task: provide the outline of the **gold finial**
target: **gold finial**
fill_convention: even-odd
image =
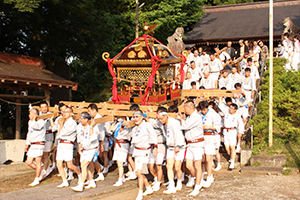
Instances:
[[[156,25],[150,25],[150,26],[146,23],[148,22],[145,22],[145,26],[143,27],[139,26],[140,28],[146,32],[147,35],[149,33],[154,34],[153,28],[154,29],[158,26]]]

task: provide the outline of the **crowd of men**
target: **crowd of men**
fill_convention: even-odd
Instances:
[[[26,163],[36,171],[36,178],[29,186],[36,186],[56,168],[63,181],[57,188],[69,187],[69,180],[74,179],[73,173],[78,175],[78,185],[70,188],[81,193],[84,189],[95,188],[97,180],[102,182],[105,178],[103,174],[107,174],[111,165],[116,162],[120,176],[114,185],[116,187],[123,185],[125,181],[138,179],[139,190],[136,200],[141,199],[145,196],[160,190],[163,177],[162,165],[166,163],[168,181],[165,185],[169,188],[162,193],[167,194],[173,194],[181,190],[183,181],[186,175],[189,179],[185,187],[195,187],[189,195],[196,196],[202,188],[209,188],[214,181],[212,170],[217,171],[221,169],[221,157],[219,151],[221,143],[221,138],[223,138],[225,148],[229,157],[229,169],[234,169],[236,153],[240,151],[241,138],[249,116],[248,109],[252,103],[258,81],[260,77],[259,72],[268,58],[268,47],[261,41],[255,41],[251,42],[239,40],[240,46],[238,50],[233,49],[229,40],[226,50],[214,47],[215,53],[208,55],[205,49],[200,47],[191,51],[187,58],[185,69],[186,79],[182,85],[182,89],[210,89],[241,90],[242,92],[234,97],[222,97],[209,101],[202,101],[198,103],[192,98],[183,102],[184,112],[178,112],[178,107],[174,105],[167,108],[162,106],[157,109],[155,118],[149,118],[142,112],[137,104],[130,105],[130,110],[134,112],[132,116],[119,116],[117,120],[96,124],[95,119],[101,118],[96,104],[90,104],[87,112],[82,112],[78,121],[73,120],[73,108],[61,103],[58,106],[61,116],[44,120],[37,116],[47,114],[49,110],[48,104],[44,102],[40,103],[39,110],[32,107],[29,111],[28,133],[25,150],[27,154]],[[299,44],[298,38],[296,35],[292,54],[290,50],[291,43],[285,34],[283,57],[293,55],[293,61],[288,62],[290,69],[298,70]],[[150,172],[154,178],[151,186],[145,175]],[[50,153],[53,149],[51,168],[50,166]],[[177,113],[174,118],[168,116],[169,113]],[[124,165],[128,167],[128,172],[124,173]],[[128,126],[133,120],[136,126]],[[214,157],[218,165],[214,166]],[[208,174],[204,181],[204,172]]]
[[[235,89],[235,84],[239,82],[242,86],[242,89],[247,90],[253,87],[248,87],[243,83],[248,83],[245,71],[248,67],[251,71],[250,75],[251,83],[257,83],[260,78],[260,73],[264,67],[269,56],[269,51],[267,46],[260,40],[255,40],[250,42],[247,40],[239,40],[239,46],[236,50],[232,46],[232,42],[228,40],[227,47],[220,50],[219,46],[214,47],[214,51],[209,56],[206,49],[201,47],[190,49],[188,51],[187,61],[184,70],[186,75],[186,79],[182,85],[182,89],[225,89],[230,90]],[[298,35],[294,35],[294,44],[289,38],[289,33],[285,33],[283,42],[279,47],[277,54],[278,57],[284,57],[288,61],[284,67],[287,70],[297,71],[300,67],[300,44]]]
[[[259,84],[260,77],[260,73],[263,67],[265,67],[265,63],[268,57],[268,47],[261,41],[255,41],[251,42],[240,40],[239,43],[239,49],[236,51],[232,46],[232,42],[228,41],[227,47],[220,50],[219,45],[214,48],[214,53],[208,55],[205,48],[200,47],[197,49],[192,50],[190,49],[184,69],[186,77],[181,87],[183,89],[211,89],[234,90],[238,89],[243,91],[243,97],[248,104],[242,106],[251,106],[255,93],[257,84]],[[248,115],[243,117],[248,117]]]
[[[244,124],[241,117],[239,105],[232,103],[231,98],[225,98],[226,104],[221,112],[215,109],[216,105],[212,102],[202,101],[196,106],[193,100],[187,100],[183,103],[185,112],[178,112],[178,108],[175,104],[167,109],[162,106],[157,109],[155,118],[149,118],[142,112],[137,104],[131,105],[129,110],[134,112],[132,116],[119,116],[117,120],[96,124],[95,119],[103,117],[98,113],[98,108],[95,103],[88,106],[88,112],[81,112],[78,122],[73,119],[73,109],[61,103],[58,105],[61,115],[56,118],[52,117],[48,119],[38,119],[39,115],[48,114],[48,106],[47,102],[41,102],[39,109],[31,108],[29,112],[28,132],[25,150],[28,154],[26,163],[36,171],[35,179],[29,186],[36,186],[57,167],[62,183],[57,188],[69,187],[69,180],[74,179],[73,173],[77,173],[78,185],[70,189],[81,192],[85,189],[97,187],[96,182],[105,179],[104,174],[109,172],[109,168],[115,161],[118,167],[119,177],[114,186],[117,187],[123,185],[125,181],[138,179],[139,191],[136,199],[141,199],[145,196],[160,190],[163,179],[163,172],[162,167],[165,161],[167,172],[167,190],[163,191],[164,194],[174,194],[182,189],[185,176],[189,177],[185,187],[195,187],[189,195],[196,196],[202,188],[208,188],[214,181],[212,170],[221,170],[219,150],[221,134],[224,139],[224,144],[230,159],[230,169],[234,168],[237,141],[240,135],[244,133]],[[154,178],[151,185],[145,175],[150,172]],[[52,167],[50,167],[50,153],[53,149]],[[213,165],[214,155],[218,163],[215,169]],[[124,173],[124,165],[128,165],[128,173]],[[168,116],[169,113],[173,113],[174,118]],[[128,126],[134,120],[134,126]],[[208,174],[204,181],[204,172]]]

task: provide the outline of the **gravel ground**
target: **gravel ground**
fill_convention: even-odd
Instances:
[[[238,168],[232,171],[228,171],[224,169],[214,174],[215,181],[209,189],[202,189],[198,196],[194,198],[186,196],[193,190],[190,188],[185,187],[186,179],[184,183],[182,191],[178,192],[173,195],[164,195],[163,192],[167,188],[163,185],[160,190],[157,192],[144,198],[146,200],[151,199],[156,200],[167,199],[165,200],[194,199],[277,199],[300,199],[300,174],[294,173],[288,176],[280,175],[262,175],[259,173],[254,172],[240,173]],[[131,200],[136,198],[138,192],[137,181],[126,182],[123,186],[117,188],[112,186],[116,181],[118,174],[117,169],[115,169],[106,176],[106,181],[97,182],[97,188],[86,190],[81,193],[74,192],[70,188],[58,189],[56,187],[61,181],[59,177],[54,176],[48,179],[47,182],[36,187],[31,188],[27,186],[33,179],[27,175],[23,175],[9,179],[2,180],[0,188],[11,187],[10,193],[2,190],[3,194],[0,194],[0,199],[10,200],[11,199],[42,199],[40,200],[49,199],[71,199],[92,200],[96,199],[111,200],[117,199],[122,200]],[[15,180],[19,178],[18,182],[26,185],[23,187],[17,187]],[[71,186],[75,186],[77,182],[77,178],[70,183]]]

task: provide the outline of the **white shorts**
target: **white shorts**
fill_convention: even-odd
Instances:
[[[27,156],[33,158],[39,157],[43,155],[43,153],[45,145],[31,145],[27,153]]]
[[[108,151],[107,152],[112,149],[112,146],[109,147],[109,142],[105,142],[104,140],[103,145],[104,151]]]
[[[45,144],[44,152],[51,152],[52,145],[52,141],[46,141]]]
[[[215,155],[215,148],[216,138],[214,134],[212,135],[204,135],[204,154],[207,155]],[[212,134],[211,132],[210,134]]]
[[[130,146],[129,149],[128,154],[131,154],[132,155],[134,150],[134,146]]]
[[[201,146],[202,147],[198,146],[200,147],[194,146],[192,147],[188,146],[186,151],[186,155],[185,158],[188,159],[196,161],[198,160],[202,160],[202,156],[204,152],[204,148]]]
[[[124,151],[121,151],[115,150],[113,156],[112,160],[116,160],[117,161],[122,162],[124,163],[127,159],[127,157],[128,153]]]
[[[220,134],[216,134],[215,138],[216,137],[215,149],[219,149],[221,145],[221,138]]]
[[[236,130],[234,134],[234,132],[232,133],[230,133],[230,132],[224,135],[224,144],[227,145],[232,146],[236,146],[237,142],[237,135]]]
[[[84,160],[92,162],[90,161],[92,161],[96,151],[96,149],[88,149],[90,150],[85,150],[81,152],[80,157],[80,162],[83,162]]]
[[[162,164],[165,158],[165,154],[161,153],[158,153],[156,157],[155,158],[152,152],[150,154],[148,163],[151,164],[163,165]]]
[[[204,154],[207,155],[215,155],[216,154],[215,149],[215,144],[208,144],[204,146]]]
[[[185,151],[185,149],[184,148],[180,148],[178,153],[176,154],[175,155],[174,148],[168,148],[167,151],[167,159],[171,158],[175,158],[175,161],[181,160],[179,161],[183,162]]]
[[[253,102],[253,99],[251,97],[252,93],[252,89],[251,91],[245,90],[244,92],[246,96],[246,98],[248,101]]]
[[[57,153],[56,160],[66,161],[66,162],[74,160],[73,159],[73,144],[71,144],[59,143],[57,149]]]
[[[240,107],[239,110],[242,117],[244,118],[249,116],[249,113],[248,108],[244,107]]]
[[[145,164],[147,166],[149,158],[149,154],[148,156],[139,156],[135,157],[135,166],[136,170],[142,170],[144,165],[145,168]]]

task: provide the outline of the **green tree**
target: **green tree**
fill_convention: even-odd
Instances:
[[[197,21],[200,20],[204,13],[202,10],[203,0],[167,0],[161,1],[153,0],[151,1],[146,1],[145,6],[141,9],[139,21],[142,27],[147,20],[148,24],[156,24],[159,26],[154,30],[155,34],[154,35],[157,39],[166,44],[167,42],[167,37],[172,35],[177,27],[184,27],[186,31],[191,30],[194,26]]]
[[[38,8],[41,2],[46,0],[35,0],[31,1],[27,0],[4,0],[4,3],[9,4],[14,4],[14,8],[18,9],[18,11],[23,12],[34,12],[34,9]]]
[[[283,66],[286,62],[286,59],[282,58],[274,58],[274,72],[273,85],[274,89],[273,96],[273,132],[275,144],[277,142],[287,143],[290,142],[299,142],[300,136],[300,109],[299,111],[300,103],[299,99],[300,91],[300,72],[298,71],[294,72],[290,71],[286,72]],[[258,113],[250,122],[254,127],[253,133],[254,137],[254,146],[255,144],[254,152],[257,153],[266,149],[268,142],[268,135],[269,105],[269,70],[264,73],[263,83],[260,88],[262,92],[262,100],[257,107]],[[267,66],[269,65],[267,62]]]

